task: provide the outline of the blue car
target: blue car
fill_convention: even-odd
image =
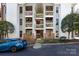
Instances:
[[[27,48],[27,42],[24,40],[17,38],[8,38],[6,39],[0,39],[0,51],[10,51],[15,52],[20,49],[25,48]]]

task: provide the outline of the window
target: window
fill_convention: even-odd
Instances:
[[[46,17],[46,22],[52,22],[53,20],[53,18],[51,17]]]
[[[20,31],[20,37],[22,37],[22,31]]]
[[[46,11],[53,11],[53,6],[46,6]]]
[[[56,25],[60,24],[59,23],[59,19],[56,19]]]
[[[26,17],[26,22],[32,22],[32,17]]]
[[[59,37],[59,33],[60,32],[56,31],[56,37]]]
[[[26,6],[25,9],[27,11],[32,11],[32,6]]]
[[[30,29],[26,29],[26,34],[28,35],[32,35],[32,30]]]
[[[58,7],[56,7],[56,13],[58,13]]]
[[[52,34],[53,30],[49,29],[50,30],[46,30],[47,37],[48,35],[49,37],[53,35]]]
[[[36,19],[36,24],[43,24],[43,19]]]
[[[0,39],[0,44],[2,44],[8,42],[15,41],[10,39],[8,39],[10,40],[6,39]]]
[[[20,19],[20,25],[22,25],[22,19]]]
[[[20,8],[20,11],[18,12],[22,13],[22,7],[18,7]]]

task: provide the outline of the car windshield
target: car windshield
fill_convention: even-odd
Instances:
[[[3,43],[10,41],[8,40],[0,40],[0,44]]]
[[[0,45],[2,43],[14,41],[21,40],[18,38],[4,38],[6,39],[1,38],[0,41]]]
[[[19,40],[19,38],[8,38],[6,39],[5,40],[15,41]]]

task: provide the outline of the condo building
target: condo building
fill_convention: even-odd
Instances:
[[[55,39],[53,38],[57,39],[61,37],[62,36],[66,36],[68,39],[67,35],[68,37],[68,33],[63,33],[61,30],[61,22],[62,20],[66,15],[71,13],[71,10],[72,4],[65,3],[63,4],[47,3],[22,3],[24,4],[18,3],[19,4],[15,3],[6,3],[6,20],[10,22],[14,25],[15,29],[14,33],[13,34],[9,34],[15,37],[21,37],[22,39],[23,35],[29,35],[33,37],[34,39],[38,38],[42,38]]]

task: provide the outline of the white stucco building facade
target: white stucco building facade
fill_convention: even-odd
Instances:
[[[10,22],[14,25],[15,29],[14,33],[13,34],[9,34],[15,37],[19,37],[18,38],[23,36],[23,34],[32,35],[34,39],[35,38],[58,38],[62,36],[66,36],[68,39],[67,35],[68,37],[67,33],[63,33],[61,30],[61,22],[62,20],[66,15],[71,13],[71,7],[72,5],[67,3],[61,4],[47,3],[36,3],[38,4],[34,3],[27,3],[23,4],[11,3],[7,3],[6,6],[6,20]]]

